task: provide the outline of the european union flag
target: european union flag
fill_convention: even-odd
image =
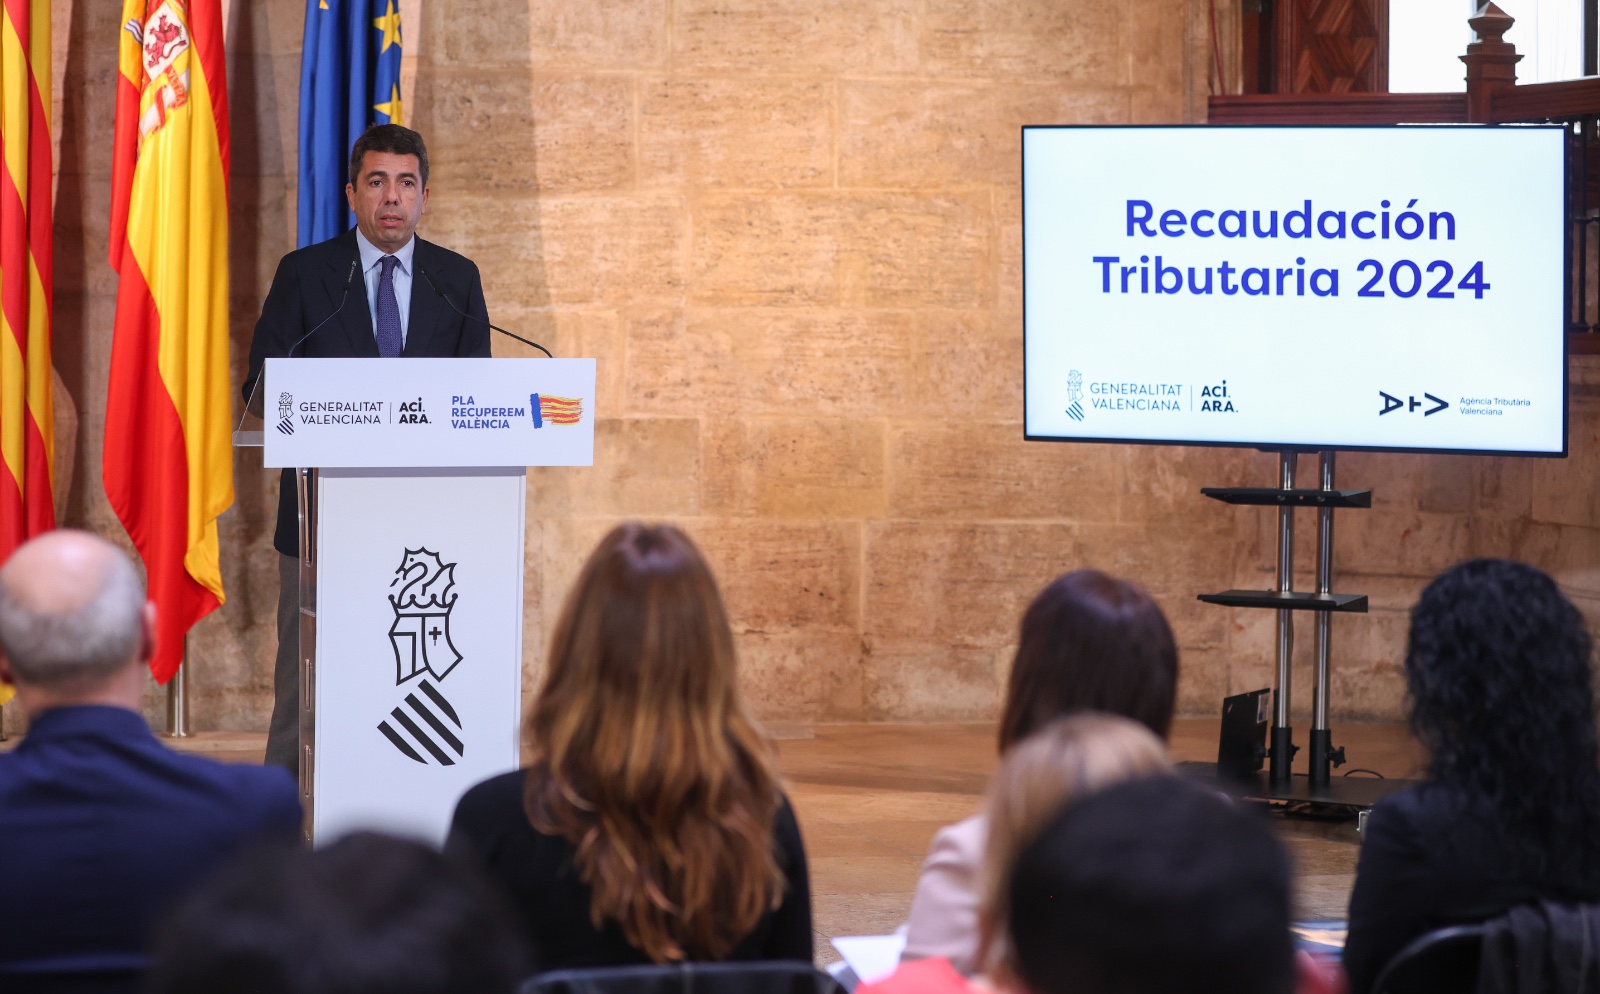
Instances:
[[[373,123],[404,123],[400,92],[401,34],[398,0],[307,0],[302,60],[299,129],[298,246],[303,247],[342,234],[356,223],[345,196],[349,152],[359,135]]]

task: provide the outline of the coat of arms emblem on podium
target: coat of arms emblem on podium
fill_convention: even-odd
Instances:
[[[454,589],[456,563],[445,563],[437,553],[424,548],[406,549],[390,586],[399,589],[387,596],[395,617],[388,634],[396,664],[396,686],[405,688],[408,683],[417,681],[377,729],[403,754],[417,763],[450,766],[465,753],[460,735],[462,724],[457,712],[434,684],[443,681],[463,659],[451,640],[450,619],[459,594]]]

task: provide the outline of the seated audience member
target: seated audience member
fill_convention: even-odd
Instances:
[[[502,899],[477,874],[421,844],[370,833],[356,833],[316,852],[286,847],[261,847],[230,865],[185,901],[161,932],[146,992],[153,994],[513,994],[526,968],[520,936]]]
[[[1178,660],[1173,634],[1159,606],[1137,586],[1093,570],[1081,570],[1059,577],[1036,596],[1023,617],[999,729],[999,746],[1001,754],[1056,718],[1088,709],[1127,717],[1143,724],[1164,741],[1170,729],[1176,689]],[[938,831],[926,858],[910,910],[903,962],[935,956],[946,958],[965,976],[977,970],[979,894],[983,891],[983,859],[987,819],[982,813]]]
[[[30,723],[26,738],[0,759],[0,991],[136,988],[136,971],[147,965],[150,932],[160,914],[247,841],[260,836],[297,838],[302,816],[294,783],[283,770],[241,765],[232,766],[167,750],[154,738],[139,711],[155,634],[154,615],[132,563],[110,543],[86,533],[61,530],[21,545],[0,571],[0,681],[13,686]]]
[[[1021,990],[1036,994],[1323,994],[1336,988],[1338,974],[1319,968],[1308,955],[1294,953],[1289,927],[1290,871],[1288,859],[1263,818],[1187,781],[1157,776],[1115,785],[1071,805],[1021,851],[1010,874],[1008,912],[1010,944]]]
[[[521,913],[537,971],[654,962],[744,960],[812,960],[809,877],[798,825],[780,786],[772,744],[749,715],[738,690],[733,636],[716,582],[696,548],[678,528],[629,523],[608,533],[583,567],[555,626],[544,682],[524,724],[529,767],[482,782],[463,795],[454,816],[448,847],[482,865]]]
[[[1540,898],[1574,903],[1600,901],[1600,784],[1591,673],[1592,647],[1583,618],[1547,575],[1528,565],[1505,560],[1479,559],[1452,566],[1430,583],[1413,609],[1404,669],[1411,703],[1410,727],[1430,755],[1425,784],[1385,798],[1372,810],[1360,854],[1351,903],[1344,961],[1353,994],[1366,994],[1387,962],[1412,940],[1439,927],[1488,919]]]
[[[987,835],[983,856],[984,882],[980,903],[977,971],[998,987],[1016,987],[1015,965],[1007,939],[1010,872],[1018,854],[1064,807],[1111,785],[1139,777],[1170,773],[1172,767],[1164,745],[1148,728],[1129,719],[1096,712],[1085,712],[1057,720],[1010,749],[992,780],[986,801]]]

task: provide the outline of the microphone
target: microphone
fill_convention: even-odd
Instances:
[[[334,311],[330,313],[292,344],[285,354],[285,357],[291,357],[294,350],[336,315],[342,312],[354,276],[358,268],[359,257],[352,259],[342,291],[339,304]]]
[[[552,354],[543,346],[510,332],[483,319],[462,310],[454,304],[429,273],[419,265],[417,269],[436,293],[458,314],[486,325],[490,328],[527,345],[544,352],[547,357],[553,358]]]
[[[348,296],[348,292],[358,267],[359,257],[352,259],[343,288],[338,306],[308,331],[293,343],[286,352],[284,357],[291,357],[294,350],[307,340],[317,331],[335,316],[341,313]],[[258,372],[255,382],[252,386],[250,402],[245,406],[249,410],[249,403],[253,402],[256,392],[259,388],[261,379],[264,373],[264,362],[262,370]]]

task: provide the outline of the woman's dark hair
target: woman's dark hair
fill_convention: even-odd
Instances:
[[[527,965],[523,940],[502,897],[472,871],[421,844],[371,833],[355,833],[318,852],[277,846],[250,850],[185,899],[159,934],[146,990],[150,994],[212,994],[223,991],[257,994],[513,994]]]
[[[1428,584],[1412,611],[1405,670],[1411,701],[1410,728],[1430,753],[1429,780],[1456,788],[1491,806],[1496,827],[1535,870],[1549,874],[1577,872],[1593,883],[1600,872],[1600,783],[1591,672],[1592,644],[1582,616],[1546,573],[1528,565],[1504,559],[1474,559],[1449,568]]]
[[[1018,648],[1012,666],[999,733],[1000,752],[1063,715],[1087,709],[1131,717],[1165,739],[1170,731],[1177,681],[1177,650],[1170,626],[1158,605],[1139,587],[1095,570],[1079,570],[1057,578],[1035,597],[1022,618]]]
[[[359,181],[364,156],[368,151],[400,155],[415,155],[419,161],[419,178],[422,188],[427,189],[429,174],[429,161],[426,147],[421,135],[415,131],[393,123],[372,125],[353,144],[349,162],[349,182],[353,185]]]

